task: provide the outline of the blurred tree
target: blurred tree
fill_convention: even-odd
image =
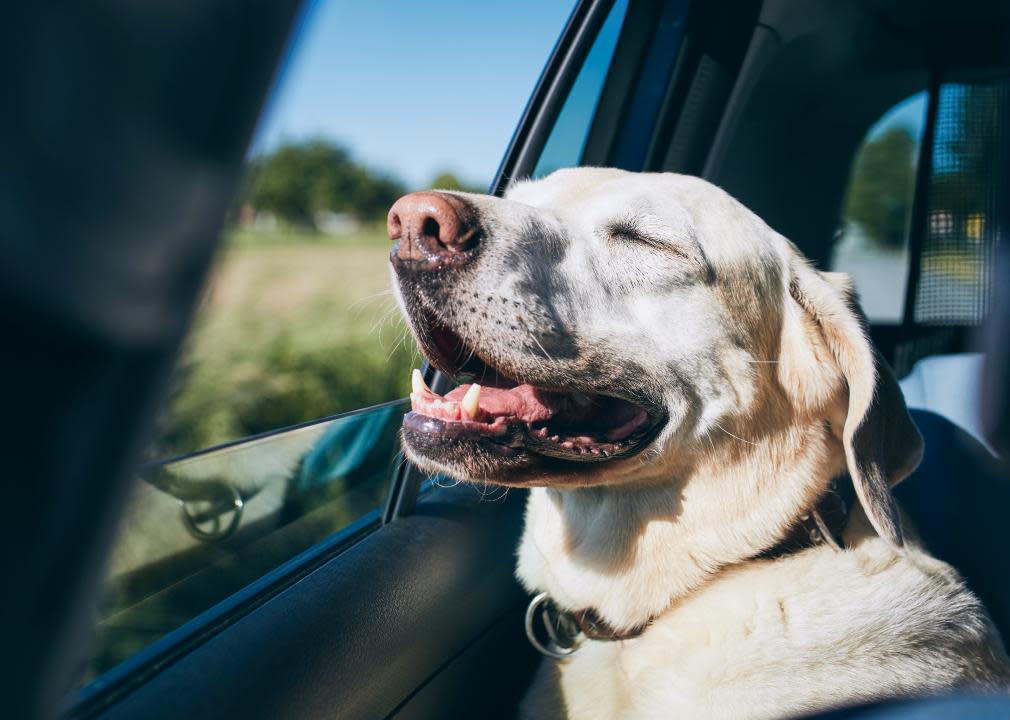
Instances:
[[[435,175],[429,184],[430,188],[436,189],[478,193],[485,193],[487,189],[465,183],[450,171],[442,171]]]
[[[902,247],[905,239],[906,218],[909,211],[915,179],[916,141],[910,131],[903,127],[893,127],[865,144],[857,156],[848,193],[845,200],[845,218],[859,224],[869,239],[882,246],[892,248]]]
[[[283,145],[273,152],[254,158],[250,164],[249,180],[239,204],[247,202],[258,210],[270,211],[286,221],[312,227],[317,213],[327,211],[352,214],[363,221],[384,217],[386,210],[404,190],[400,182],[388,176],[375,174],[354,162],[346,149],[325,140],[312,140],[303,143]]]

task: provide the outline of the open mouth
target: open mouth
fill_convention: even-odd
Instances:
[[[427,387],[419,371],[413,370],[411,401],[412,410],[404,420],[405,433],[423,440],[424,446],[475,444],[489,455],[513,459],[529,453],[552,459],[581,462],[601,462],[630,455],[642,449],[655,434],[660,424],[645,408],[619,397],[556,386],[520,383],[484,361],[453,332],[432,317],[422,347],[433,364],[457,378],[473,378],[474,382],[465,382],[442,396]]]

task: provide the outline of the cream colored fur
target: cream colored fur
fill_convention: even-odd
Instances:
[[[917,464],[922,446],[887,367],[879,363],[866,337],[845,278],[811,270],[794,246],[716,188],[695,179],[594,170],[565,171],[512,189],[506,199],[555,211],[591,200],[611,208],[634,207],[644,191],[675,192],[721,282],[708,290],[713,296],[704,311],[743,340],[720,354],[727,385],[699,398],[700,429],[668,428],[644,458],[616,465],[608,480],[580,488],[567,481],[531,489],[518,559],[518,577],[530,591],[546,591],[562,608],[593,608],[618,629],[652,622],[640,638],[619,642],[586,641],[571,659],[546,661],[522,708],[527,718],[766,718],[790,716],[857,701],[973,685],[989,690],[1010,686],[1008,660],[988,616],[952,568],[931,557],[904,533],[887,485],[900,481]],[[844,551],[822,546],[773,560],[751,559],[777,543],[795,520],[811,508],[837,474],[849,469],[862,502],[848,526]],[[689,352],[693,340],[681,338],[671,352]],[[665,346],[662,338],[641,348],[644,354]],[[653,332],[677,335],[670,327],[658,325]]]
[[[593,463],[539,465],[534,453],[503,463],[464,449],[441,453],[436,444],[405,448],[412,461],[428,470],[470,480],[531,487],[516,574],[530,592],[547,592],[558,606],[573,611],[591,608],[618,630],[650,623],[642,636],[625,642],[586,641],[571,659],[546,661],[522,708],[526,718],[764,718],[788,716],[862,700],[967,687],[989,689],[1010,687],[1010,664],[985,610],[950,567],[928,556],[903,523],[889,488],[913,471],[923,448],[894,378],[871,347],[847,277],[813,270],[793,244],[720,189],[698,178],[583,167],[516,184],[501,198],[459,193],[480,217],[485,236],[479,259],[442,286],[416,288],[409,273],[399,278],[398,293],[419,340],[425,335],[408,308],[423,307],[461,337],[470,350],[519,381],[550,387],[558,377],[589,392],[648,399],[666,421],[649,447],[637,455]],[[777,544],[846,469],[859,495],[842,550],[818,547],[771,560],[754,559]],[[480,314],[471,299],[487,297]]]

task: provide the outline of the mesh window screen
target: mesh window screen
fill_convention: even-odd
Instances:
[[[990,301],[997,243],[996,210],[1010,191],[999,172],[999,147],[1007,130],[1000,125],[1010,120],[1000,114],[1010,90],[1010,77],[997,80],[967,84],[958,83],[944,84],[940,90],[932,155],[932,172],[929,181],[920,274],[915,296],[913,321],[919,326],[977,325],[985,318]]]

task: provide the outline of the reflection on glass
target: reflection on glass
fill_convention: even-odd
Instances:
[[[579,165],[614,52],[628,5],[628,0],[618,0],[610,12],[584,62],[544,147],[532,176],[542,177],[562,167],[574,167]]]
[[[382,505],[396,449],[396,435],[407,407],[404,400],[178,459],[144,470],[113,556],[98,628],[98,644],[88,666],[85,682],[111,668],[276,567]]]

